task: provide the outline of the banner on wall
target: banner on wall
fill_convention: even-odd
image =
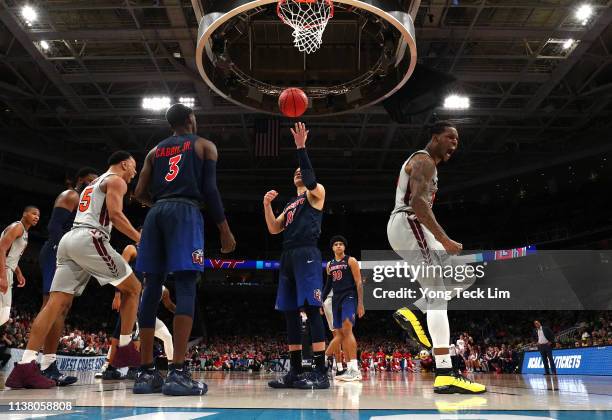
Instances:
[[[608,375],[612,376],[612,346],[603,346],[601,347],[591,347],[553,350],[553,357],[556,366],[557,374],[600,375],[604,376]],[[522,374],[542,374],[545,372],[543,362],[539,351],[529,351],[524,354],[522,369]]]
[[[100,371],[105,361],[106,356],[71,356],[57,355],[57,361],[58,369],[61,371],[85,372],[94,371]],[[15,349],[10,349],[11,359],[1,371],[4,373],[9,374],[12,369],[15,362],[20,360],[24,351],[23,349]]]

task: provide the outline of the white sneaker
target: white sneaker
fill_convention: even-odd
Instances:
[[[362,380],[362,376],[360,371],[349,368],[343,375],[336,377],[337,380],[343,381],[347,382],[360,381]]]

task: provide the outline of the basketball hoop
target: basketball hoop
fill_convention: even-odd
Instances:
[[[302,52],[311,53],[319,49],[322,43],[322,36],[328,21],[333,17],[334,9],[333,0],[278,0],[277,13],[280,19],[286,24],[293,28],[294,45]]]

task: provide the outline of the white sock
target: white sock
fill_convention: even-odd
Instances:
[[[129,335],[120,335],[119,342],[119,346],[124,346],[129,344],[131,340],[131,334],[127,334]]]
[[[351,369],[355,371],[359,371],[358,362],[356,359],[353,359],[349,361],[349,369]]]
[[[432,340],[432,345],[434,349],[449,349],[450,337],[450,331],[447,310],[435,309],[430,309],[427,313],[427,320],[428,330]],[[447,354],[439,355],[434,355],[435,364],[437,368],[448,369],[452,369],[452,362],[449,351]]]
[[[335,357],[334,356],[333,363],[333,368],[337,370],[338,369],[338,365]]]
[[[452,361],[450,355],[450,353],[446,353],[448,354],[436,355],[434,354],[435,363],[437,368],[447,369],[451,369],[452,367]]]
[[[53,363],[57,360],[57,358],[56,354],[43,354],[41,362],[41,370],[45,370],[46,369]]]
[[[38,353],[37,351],[29,350],[25,350],[19,363],[20,364],[27,364],[33,361],[36,361]]]

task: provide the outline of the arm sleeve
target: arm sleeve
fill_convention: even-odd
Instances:
[[[73,222],[72,213],[68,210],[64,208],[60,207],[53,208],[51,216],[47,226],[48,231],[49,235],[49,240],[58,243],[62,237],[71,227]]]
[[[305,148],[297,149],[299,163],[302,179],[304,184],[308,190],[312,190],[316,188],[317,184],[315,174]]]
[[[222,223],[226,219],[222,202],[217,186],[216,177],[216,161],[210,160],[203,160],[203,170],[202,191],[204,200],[207,205],[207,209],[213,220],[217,224]]]

